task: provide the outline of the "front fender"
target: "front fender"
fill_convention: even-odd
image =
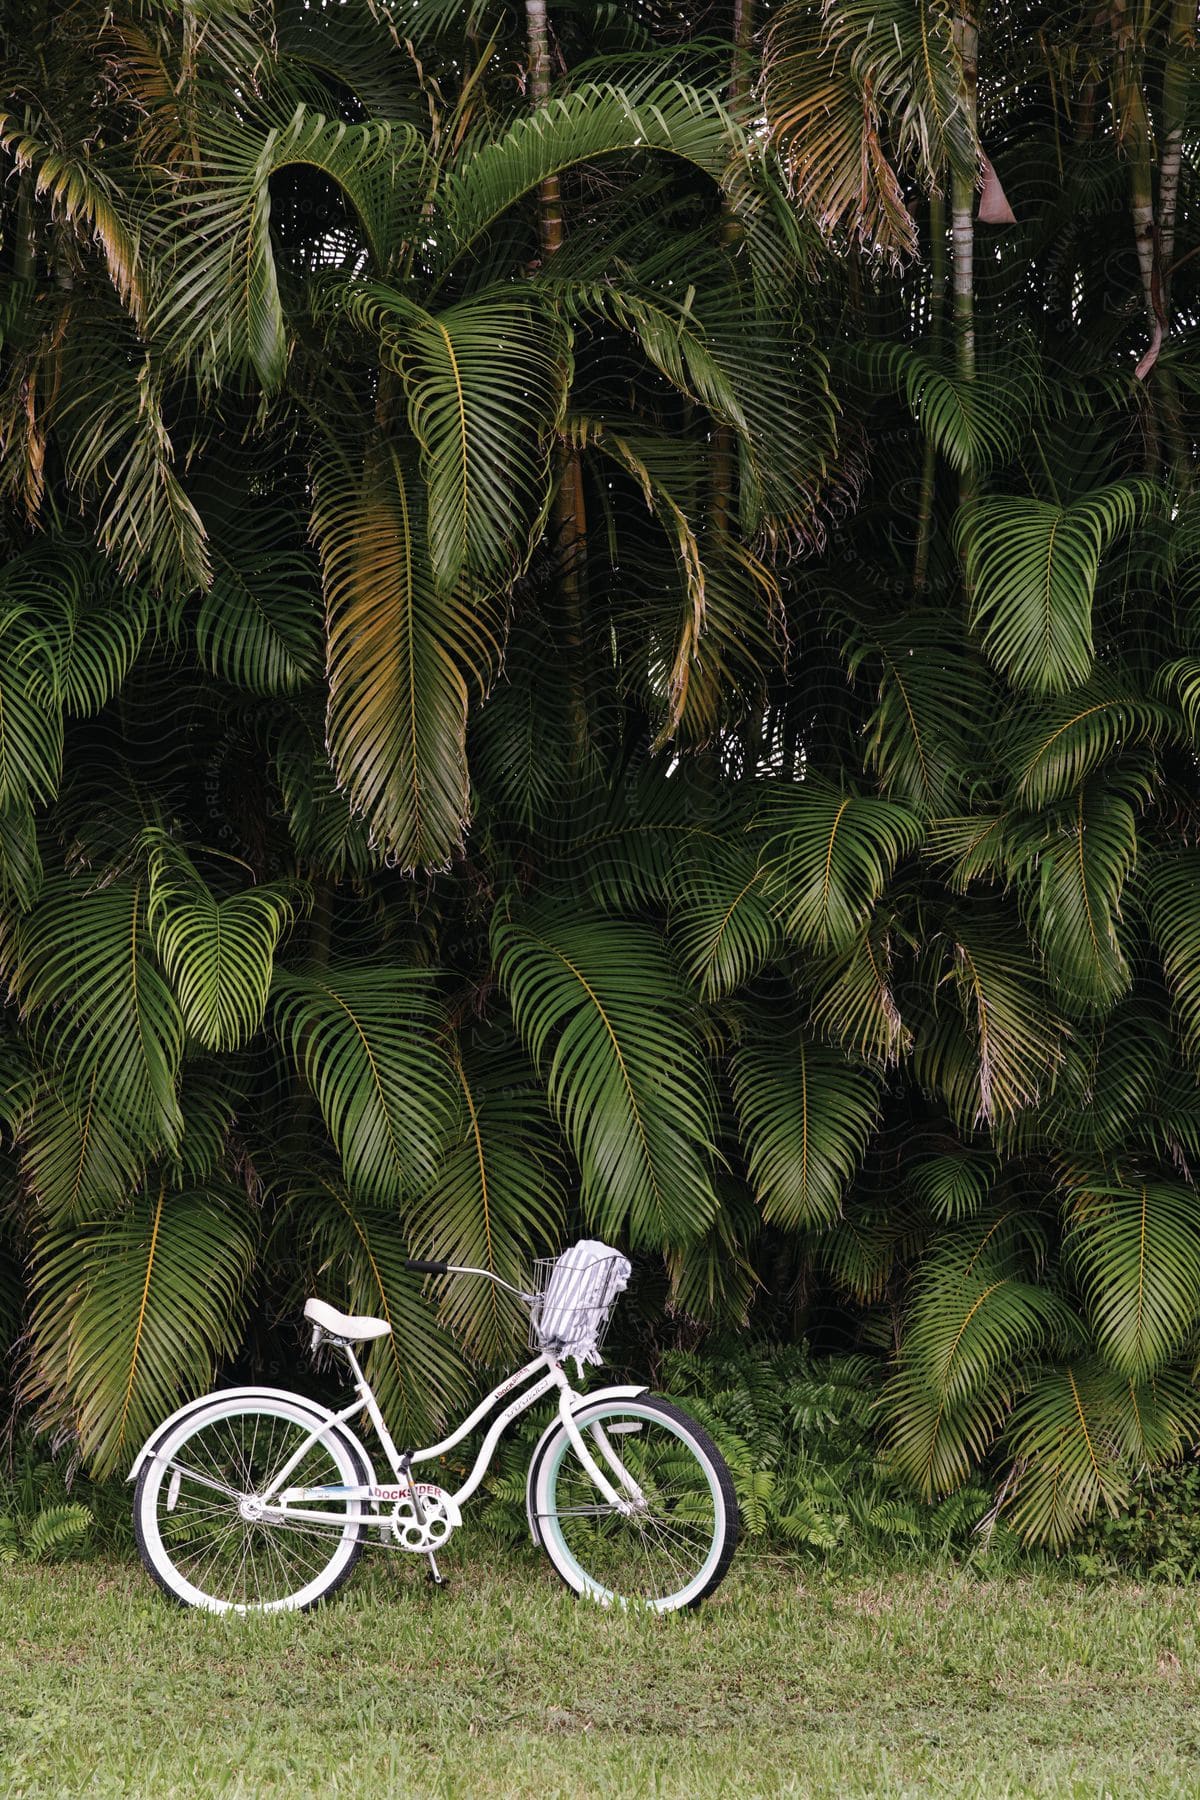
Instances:
[[[331,1409],[307,1397],[283,1390],[257,1386],[246,1386],[218,1390],[184,1404],[158,1426],[139,1450],[127,1478],[129,1482],[136,1479],[145,1461],[155,1448],[178,1423],[216,1400],[225,1401],[232,1399],[258,1400],[265,1399],[285,1400],[307,1410],[315,1419],[333,1423],[337,1417]],[[370,1457],[359,1439],[346,1423],[338,1421],[337,1428],[361,1459],[365,1471],[364,1480],[374,1486],[377,1480]]]
[[[527,1518],[532,1541],[540,1547],[541,1539],[535,1516],[533,1490],[538,1464],[551,1438],[561,1427],[561,1420],[556,1416],[545,1429],[537,1444],[530,1460],[526,1491]],[[612,1386],[571,1396],[571,1413],[600,1400],[637,1397],[649,1392],[647,1384]]]

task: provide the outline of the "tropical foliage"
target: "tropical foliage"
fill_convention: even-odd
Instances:
[[[1200,915],[1196,783],[1200,682],[1196,17],[1180,0],[1098,15],[1000,0],[979,13],[937,0],[578,5],[208,3],[191,7],[34,4],[3,107],[0,666],[0,960],[8,990],[0,1311],[19,1399],[102,1470],[119,1466],[172,1397],[296,1344],[276,1327],[311,1283],[397,1326],[373,1367],[403,1431],[420,1432],[518,1339],[521,1318],[493,1295],[413,1279],[408,1252],[484,1264],[511,1279],[577,1224],[622,1241],[643,1266],[646,1318],[832,1329],[887,1365],[876,1421],[891,1468],[929,1499],[987,1467],[1016,1530],[1053,1543],[1194,1441],[1200,1324]]]

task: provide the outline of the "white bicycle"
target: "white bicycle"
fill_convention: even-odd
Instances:
[[[315,1348],[324,1340],[345,1353],[357,1398],[337,1412],[307,1397],[269,1388],[243,1387],[210,1394],[179,1409],[146,1441],[131,1470],[137,1543],[148,1572],[175,1600],[210,1611],[247,1613],[307,1609],[334,1593],[349,1577],[368,1540],[429,1557],[432,1579],[442,1581],[435,1556],[461,1522],[463,1505],[480,1489],[503,1429],[537,1401],[557,1390],[557,1413],[535,1446],[526,1480],[528,1528],[568,1587],[603,1604],[636,1605],[663,1612],[695,1606],[721,1582],[737,1545],[739,1513],[728,1468],[707,1433],[674,1404],[638,1386],[610,1386],[587,1394],[573,1388],[562,1363],[600,1362],[598,1351],[616,1298],[628,1281],[629,1263],[605,1245],[583,1242],[552,1261],[537,1264],[532,1293],[509,1287],[530,1309],[532,1360],[494,1389],[451,1435],[426,1449],[397,1449],[354,1349],[391,1331],[387,1320],[347,1315],[315,1298],[305,1303]],[[453,1493],[413,1473],[452,1450],[514,1392],[489,1426],[469,1476]],[[392,1473],[382,1483],[350,1421],[366,1412]],[[487,1272],[430,1260],[410,1260],[413,1271],[500,1279]]]

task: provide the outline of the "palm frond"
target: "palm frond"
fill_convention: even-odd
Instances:
[[[322,559],[328,617],[329,743],[335,771],[386,854],[405,869],[444,864],[461,842],[470,809],[465,750],[469,676],[482,681],[495,655],[488,614],[466,590],[439,592],[434,576],[422,491],[391,449],[371,447],[360,469],[332,454],[321,463],[312,522]]]
[[[1014,686],[1041,694],[1058,694],[1086,682],[1093,669],[1092,606],[1101,559],[1116,537],[1129,530],[1158,492],[1150,483],[1114,482],[1065,506],[1030,497],[991,495],[975,501],[960,514],[957,530],[972,597],[972,627],[980,632],[983,650]]]
[[[1100,1181],[1076,1187],[1069,1198],[1069,1227],[1064,1247],[1082,1279],[1099,1354],[1116,1372],[1140,1382],[1152,1376],[1183,1349],[1200,1317],[1200,1234],[1196,1196],[1192,1188],[1162,1180],[1142,1180],[1120,1188]]]
[[[464,1043],[455,1067],[462,1098],[463,1134],[450,1146],[433,1183],[413,1205],[409,1218],[409,1240],[437,1259],[489,1270],[518,1287],[527,1287],[532,1258],[556,1251],[564,1228],[565,1210],[560,1156],[544,1094],[518,1045],[496,1032]],[[496,1283],[449,1278],[443,1286],[438,1318],[474,1356],[493,1364],[520,1346],[529,1322],[525,1310]]]
[[[1005,756],[1011,773],[1016,801],[1026,808],[1037,808],[1068,797],[1089,775],[1132,750],[1156,744],[1173,730],[1175,721],[1170,708],[1126,689],[1106,671],[1067,695],[1023,709],[1011,722]]]
[[[846,950],[863,928],[901,857],[915,849],[922,833],[918,817],[897,802],[862,796],[813,780],[764,788],[759,821],[771,833],[763,850],[764,892],[777,909],[785,929],[803,945],[818,951]]]
[[[713,94],[675,81],[643,88],[587,82],[512,121],[499,136],[486,127],[466,140],[458,166],[446,175],[440,190],[442,207],[456,247],[451,256],[469,248],[509,210],[549,178],[574,166],[621,154],[643,157],[656,151],[680,158],[720,182],[744,144],[743,135]]]
[[[1012,1417],[1008,1440],[1022,1472],[1010,1513],[1011,1522],[1026,1540],[1061,1547],[1101,1505],[1114,1515],[1128,1494],[1129,1474],[1121,1456],[1121,1424],[1130,1399],[1129,1386],[1114,1372],[1087,1360],[1041,1371]]]
[[[424,1443],[437,1436],[449,1417],[463,1410],[470,1397],[470,1380],[462,1358],[421,1291],[422,1278],[403,1267],[410,1252],[402,1222],[393,1209],[367,1206],[355,1200],[339,1183],[316,1175],[293,1187],[282,1219],[288,1224],[311,1270],[310,1282],[319,1294],[349,1311],[385,1318],[392,1325],[392,1334],[371,1344],[364,1365],[391,1431],[399,1443]]]
[[[1095,780],[1080,786],[1069,806],[1041,816],[1036,825],[1016,835],[1009,857],[1017,866],[1017,880],[1026,889],[1029,918],[1054,980],[1069,1003],[1107,1010],[1128,988],[1133,977],[1121,942],[1121,900],[1137,856],[1137,819],[1131,802],[1115,786]]]
[[[855,357],[873,383],[884,385],[901,399],[921,431],[955,471],[986,474],[1011,462],[1026,432],[1040,384],[1039,366],[1030,341],[1022,336],[1005,344],[1003,364],[982,365],[968,378],[943,357],[926,348],[899,343],[869,345]]]
[[[911,1046],[912,1034],[899,1012],[892,979],[892,934],[886,917],[871,919],[846,949],[805,963],[802,983],[811,996],[813,1026],[847,1051],[882,1069],[891,1066]]]
[[[1000,1167],[995,1158],[985,1155],[973,1155],[964,1150],[944,1152],[911,1164],[907,1171],[907,1181],[914,1195],[933,1218],[944,1224],[955,1224],[982,1212]]]
[[[955,917],[945,951],[946,963],[934,989],[937,1012],[915,1046],[915,1068],[919,1079],[941,1093],[963,1127],[1013,1117],[1048,1093],[1062,1060],[1066,1028],[1053,1009],[1052,997],[1040,980],[1026,942],[1003,910],[980,899],[969,913]]]
[[[764,51],[764,102],[769,124],[797,198],[827,236],[847,228],[864,248],[879,249],[896,258],[916,251],[916,224],[906,204],[898,170],[889,159],[884,140],[894,143],[896,164],[911,169],[927,187],[940,188],[947,165],[974,172],[977,149],[967,105],[962,62],[951,31],[949,10],[933,0],[913,5],[894,0],[882,6],[858,3],[831,8],[803,0],[789,0],[771,20]]]
[[[915,808],[944,808],[962,786],[964,769],[987,695],[988,680],[963,643],[948,631],[945,615],[931,610],[894,620],[876,617],[863,625],[853,624],[845,647],[849,673],[855,680],[871,669],[876,701],[866,729],[865,765],[878,779],[884,795]]]
[[[100,250],[113,287],[134,318],[141,322],[146,305],[139,246],[127,201],[95,160],[48,142],[29,130],[27,120],[20,122],[14,113],[0,113],[0,142],[13,157],[19,169],[33,171],[35,194],[47,198],[56,217],[92,239]]]
[[[988,1240],[990,1228],[980,1221],[976,1230],[932,1250],[920,1273],[903,1333],[899,1367],[884,1396],[889,1462],[927,1499],[960,1485],[984,1454],[1011,1403],[1016,1369],[1033,1352],[1073,1335],[1074,1319],[1052,1290],[1023,1278],[1008,1258],[978,1247]]]
[[[108,1106],[98,1070],[77,1088],[61,1080],[46,1080],[20,1124],[22,1172],[39,1214],[51,1225],[65,1227],[68,1223],[111,1214],[114,1202],[139,1188],[146,1164],[147,1148],[144,1131],[129,1130]]]
[[[264,695],[291,693],[308,683],[319,671],[321,659],[321,614],[318,573],[302,543],[302,522],[265,499],[235,506],[226,495],[223,504],[206,509],[212,539],[213,581],[201,600],[195,619],[195,644],[202,664],[219,677],[249,692]]]
[[[711,1077],[695,1041],[687,992],[657,933],[642,925],[546,909],[512,920],[496,918],[492,950],[521,1035],[546,1079],[550,1100],[581,1168],[584,1215],[604,1234],[625,1235],[636,1246],[679,1245],[703,1231],[717,1206],[709,1172],[714,1126],[714,1098]]]
[[[425,179],[426,150],[413,127],[380,121],[351,125],[299,106],[288,120],[257,122],[222,111],[205,120],[199,173],[179,194],[180,228],[174,235],[175,255],[150,318],[153,330],[177,358],[194,361],[204,380],[215,383],[251,370],[268,393],[280,388],[288,364],[289,341],[271,232],[271,178],[287,166],[308,165],[323,172],[346,192],[377,273],[385,276],[395,247],[389,229],[394,214],[415,201]]]
[[[1165,976],[1171,992],[1183,1045],[1194,1065],[1200,1057],[1200,857],[1193,851],[1178,849],[1153,860],[1145,876],[1150,902],[1150,929],[1158,948]]]
[[[254,1251],[254,1229],[245,1200],[211,1186],[203,1192],[169,1193],[162,1187],[137,1195],[120,1212],[48,1234],[35,1246],[31,1287],[31,1369],[24,1389],[48,1424],[69,1421],[90,1470],[100,1478],[121,1468],[182,1395],[202,1392],[211,1385],[218,1360],[236,1350],[245,1318],[245,1290]]]
[[[148,884],[144,878],[118,879],[100,888],[84,877],[49,876],[36,908],[5,931],[0,956],[47,1063],[69,1082],[76,1106],[88,1104],[90,1095],[126,1138],[151,1146],[174,1147],[181,1129],[177,1082],[183,1043],[183,1021],[173,994],[155,965],[147,916]]]
[[[446,1024],[430,973],[416,968],[389,967],[370,962],[308,972],[276,970],[273,983],[273,1017],[276,1030],[318,1101],[331,1138],[341,1158],[348,1188],[356,1200],[387,1206],[433,1183],[444,1148],[460,1124],[460,1096],[447,1041]]]
[[[280,938],[295,916],[294,895],[269,884],[217,898],[182,849],[157,834],[149,845],[147,922],[165,974],[174,989],[186,1028],[209,1050],[228,1051],[241,1046],[261,1026],[271,985],[274,954]]]
[[[787,1228],[828,1226],[841,1216],[844,1196],[862,1159],[879,1114],[880,1082],[872,1072],[854,1065],[836,1050],[798,1038],[772,1038],[760,1030],[740,1041],[732,1062],[733,1094],[748,1158],[750,1181],[766,1220]]]
[[[740,1329],[747,1324],[750,1305],[760,1284],[749,1253],[759,1234],[761,1218],[741,1183],[717,1176],[717,1188],[720,1206],[704,1235],[696,1241],[668,1252],[666,1259],[670,1277],[672,1311],[707,1324]]]
[[[536,288],[505,287],[478,292],[438,312],[428,312],[396,289],[374,282],[354,285],[343,300],[348,316],[378,336],[383,359],[401,373],[426,488],[430,557],[437,589],[453,593],[465,577],[485,587],[507,584],[525,564],[549,506],[550,445],[562,419],[572,368],[568,333]],[[493,479],[497,463],[504,466],[504,481]]]
[[[754,840],[742,835],[684,845],[672,864],[669,880],[672,936],[688,974],[708,1001],[740,988],[772,957],[782,940],[777,921],[763,894],[763,874],[756,857]]]

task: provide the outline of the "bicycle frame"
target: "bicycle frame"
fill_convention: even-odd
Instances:
[[[453,1524],[460,1523],[460,1510],[483,1482],[501,1434],[514,1419],[554,1389],[559,1389],[558,1417],[587,1473],[611,1506],[626,1514],[645,1504],[640,1488],[622,1464],[598,1425],[591,1433],[620,1490],[613,1485],[589,1449],[573,1416],[573,1404],[587,1399],[573,1388],[559,1362],[544,1351],[493,1390],[454,1432],[433,1446],[403,1453],[398,1450],[351,1344],[334,1339],[344,1351],[354,1373],[357,1398],[347,1407],[319,1421],[256,1501],[276,1517],[329,1525],[331,1515],[312,1506],[317,1500],[351,1499],[378,1504],[412,1500],[420,1516],[420,1494],[430,1486],[413,1481],[412,1468],[439,1458],[466,1438],[508,1394],[530,1382],[494,1419],[484,1438],[471,1471],[458,1489],[446,1495]],[[367,1484],[311,1488],[287,1488],[285,1484],[313,1443],[330,1428],[347,1422],[365,1411],[370,1419],[395,1478],[395,1485]],[[386,1514],[366,1517],[367,1524],[389,1524]]]

